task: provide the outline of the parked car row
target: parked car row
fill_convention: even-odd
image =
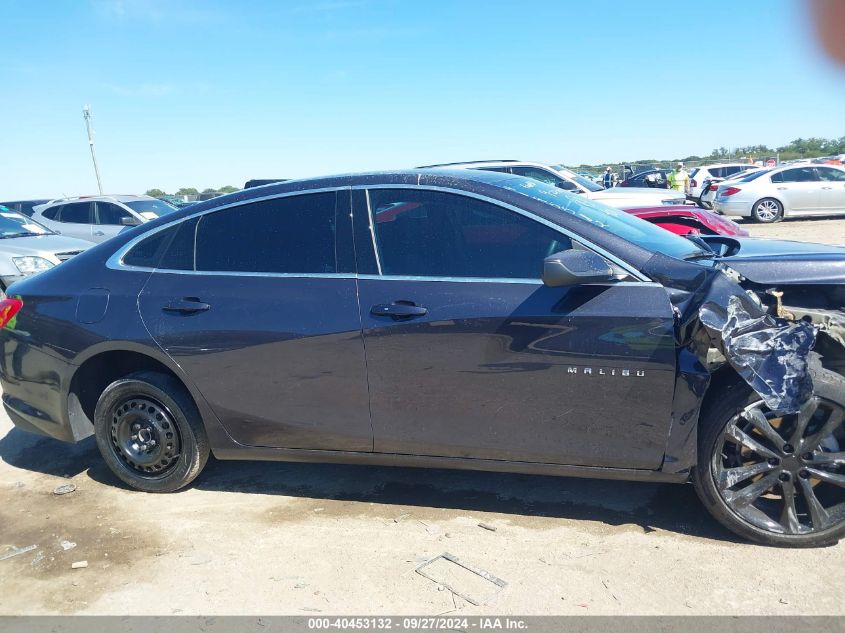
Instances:
[[[59,235],[35,221],[3,205],[0,205],[0,270],[0,297],[5,297],[5,291],[11,284],[24,278],[49,269],[79,254],[92,245],[90,242]]]
[[[702,196],[706,189],[704,184],[706,180],[722,179],[726,179],[740,174],[749,170],[756,170],[760,168],[750,163],[727,163],[723,164],[704,165],[694,168],[690,174],[690,191],[687,198],[700,206],[704,206],[702,202]]]

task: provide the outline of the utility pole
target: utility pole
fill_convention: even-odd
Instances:
[[[102,195],[103,191],[97,162],[95,153],[93,137],[91,125],[91,110],[90,105],[85,105],[83,108],[83,114],[86,126],[89,145],[98,186],[99,194]]]

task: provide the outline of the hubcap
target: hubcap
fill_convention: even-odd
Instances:
[[[134,473],[154,478],[162,476],[176,465],[181,449],[181,441],[177,427],[170,412],[161,403],[145,397],[125,399],[112,409],[111,436],[112,448],[116,456]]]
[[[760,219],[765,220],[772,220],[777,217],[779,210],[778,206],[774,201],[768,200],[764,200],[757,204],[757,214]]]
[[[831,528],[845,520],[845,452],[839,452],[845,441],[845,409],[829,401],[814,397],[795,415],[781,416],[768,410],[762,402],[753,404],[732,419],[726,426],[719,451],[714,454],[711,467],[717,488],[722,498],[735,514],[755,527],[777,534],[810,534]]]

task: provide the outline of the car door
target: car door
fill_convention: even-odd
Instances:
[[[300,449],[372,451],[372,434],[350,232],[351,223],[348,190],[286,196],[214,210],[180,224],[160,262],[139,297],[140,313],[151,335],[195,383],[231,437],[243,445]],[[123,264],[136,266],[131,250]],[[155,242],[146,249],[155,251]]]
[[[55,218],[55,230],[64,235],[89,241],[93,241],[92,230],[93,212],[94,202],[71,202],[63,205],[61,209]]]
[[[123,222],[134,222],[136,225],[142,223],[133,214],[123,207],[114,203],[102,201],[95,202],[95,212],[94,223],[92,229],[92,240],[98,243],[106,240],[117,235],[127,224]]]
[[[788,169],[771,175],[771,181],[775,187],[776,195],[784,203],[787,210],[797,212],[797,214],[811,214],[819,211],[821,187],[821,182],[814,168],[808,166]]]
[[[651,469],[660,466],[669,426],[674,378],[673,315],[665,290],[657,284],[639,281],[557,288],[545,287],[540,280],[544,257],[566,249],[584,247],[559,230],[515,210],[459,193],[410,188],[375,188],[354,199],[356,229],[369,226],[369,233],[356,232],[361,313],[367,361],[375,451],[387,453]]]
[[[845,212],[845,170],[828,167],[817,167],[816,170],[819,176],[821,182],[820,199],[819,205],[821,209],[830,212]]]

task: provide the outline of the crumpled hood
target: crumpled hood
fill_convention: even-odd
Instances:
[[[784,285],[799,284],[819,285],[824,284],[845,283],[845,248],[836,246],[794,241],[753,238],[733,238],[742,245],[737,255],[726,257],[720,260],[753,282],[760,284]]]

